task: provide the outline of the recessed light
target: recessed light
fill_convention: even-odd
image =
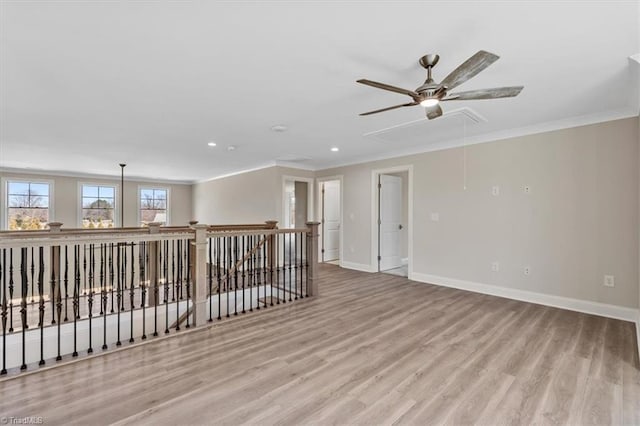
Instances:
[[[214,147],[218,145],[214,142],[208,142],[207,146]]]
[[[284,132],[288,129],[287,126],[280,124],[279,125],[275,125],[271,127],[271,130],[275,132]]]
[[[333,152],[338,152],[339,150],[339,148],[337,147],[332,147],[331,150]]]

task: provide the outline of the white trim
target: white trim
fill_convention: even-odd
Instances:
[[[285,198],[286,191],[285,186],[287,181],[293,181],[306,182],[308,186],[307,203],[307,221],[313,221],[315,217],[314,204],[314,196],[315,192],[314,189],[315,178],[311,177],[312,178],[305,177],[286,175],[282,175],[281,184],[281,196],[282,202],[280,219],[279,217],[280,224],[284,224],[286,201],[286,196]],[[300,227],[298,223],[295,227]]]
[[[38,179],[9,176],[3,176],[0,179],[0,215],[2,222],[0,225],[0,230],[8,230],[8,183],[11,182],[45,183],[49,185],[49,208],[48,206],[49,214],[49,222],[55,222],[55,188],[54,181],[50,179]]]
[[[640,64],[640,53],[638,53],[636,54],[631,56],[628,58]]]
[[[247,169],[243,169],[225,174],[216,176],[210,178],[199,180],[193,181],[192,184],[196,184],[209,182],[234,176],[261,170],[273,167],[276,167],[277,163],[272,161],[266,164],[259,166]]]
[[[318,178],[316,180],[318,188],[317,195],[317,207],[316,218],[321,222],[322,218],[321,208],[322,208],[322,198],[320,187],[321,184],[328,181],[339,181],[340,189],[340,221],[339,240],[340,238],[339,247],[339,258],[338,260],[341,267],[344,256],[344,179],[344,175],[333,175],[335,176],[330,176]],[[320,231],[319,240],[319,244],[321,247],[322,241],[323,224],[320,223],[319,229]],[[322,254],[320,248],[318,251],[318,261],[322,263]]]
[[[408,258],[402,258],[401,260],[401,264],[404,265],[408,265]]]
[[[51,171],[39,169],[24,169],[16,168],[0,167],[0,173],[15,174],[34,175],[41,176],[41,175],[57,177],[66,177],[90,179],[103,180],[115,180],[120,181],[121,177],[120,175],[106,175],[86,173],[62,171]],[[193,181],[181,180],[173,180],[149,178],[137,176],[125,176],[124,181],[130,181],[153,184],[189,185],[193,184]]]
[[[413,236],[414,232],[413,213],[413,165],[403,165],[388,168],[376,169],[371,170],[371,249],[371,259],[370,270],[378,272],[377,250],[379,237],[377,224],[378,216],[378,199],[377,176],[381,174],[390,173],[407,172],[408,176],[408,228],[407,232],[408,256],[407,262],[408,266],[408,275],[411,279],[413,272]]]
[[[371,265],[357,263],[353,262],[343,261],[341,259],[340,266],[343,268],[348,269],[365,272],[373,273],[376,271],[372,270]]]
[[[309,171],[314,171],[316,170],[313,166],[309,165],[300,164],[296,162],[284,161],[280,160],[276,160],[274,163],[275,166],[294,169]],[[311,159],[307,160],[304,161],[310,161]]]
[[[498,286],[439,276],[419,273],[413,273],[411,280],[452,288],[479,293],[548,306],[627,321],[634,322],[639,320],[639,313],[637,309],[572,298]]]
[[[141,189],[147,189],[158,190],[158,189],[167,191],[166,208],[166,219],[165,226],[171,226],[171,206],[170,202],[171,198],[171,192],[169,187],[146,185],[142,184],[138,185],[137,192],[137,222],[135,226],[137,227],[141,226],[141,217],[140,213],[141,207]]]
[[[114,228],[120,227],[122,219],[120,216],[120,203],[119,194],[120,185],[113,183],[101,183],[94,181],[78,181],[77,190],[77,218],[76,222],[78,228],[83,228],[83,223],[82,214],[83,206],[82,187],[85,185],[89,186],[114,187],[114,205],[113,210],[114,224]]]

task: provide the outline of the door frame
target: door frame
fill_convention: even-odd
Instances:
[[[307,221],[313,221],[315,217],[314,204],[314,178],[287,175],[283,175],[281,182],[281,209],[279,221],[280,224],[284,223],[286,204],[286,181],[294,181],[306,182],[308,191],[307,198]],[[300,227],[297,223],[296,228],[306,228],[306,224]]]
[[[378,259],[379,253],[379,242],[380,238],[378,222],[379,218],[379,191],[378,184],[380,175],[394,173],[407,172],[408,177],[407,181],[408,207],[407,241],[408,247],[408,278],[412,280],[413,272],[413,232],[414,228],[413,213],[413,165],[403,165],[393,167],[377,169],[372,170],[371,175],[371,251],[371,262],[370,267],[372,272],[380,272]]]
[[[323,208],[322,195],[320,188],[322,183],[328,181],[339,181],[340,185],[340,210],[339,251],[339,266],[342,266],[343,259],[344,223],[344,182],[343,175],[335,175],[333,176],[322,177],[316,179],[318,189],[317,194],[317,202],[318,210],[316,216],[320,223],[322,220],[322,213],[321,209]],[[322,262],[322,255],[321,251],[322,247],[323,230],[323,226],[322,222],[319,227],[318,250],[318,262]]]

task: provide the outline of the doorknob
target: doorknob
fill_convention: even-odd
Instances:
[[[403,228],[402,224],[399,224],[399,230],[402,230]]]

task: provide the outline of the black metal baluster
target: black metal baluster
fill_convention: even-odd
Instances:
[[[40,246],[39,249],[39,262],[38,281],[39,303],[39,316],[40,338],[40,360],[39,365],[45,365],[44,354],[44,319],[45,313],[44,288],[44,247]]]
[[[221,255],[220,251],[221,245],[221,239],[224,237],[219,237],[216,239],[217,243],[217,253],[216,257],[217,267],[217,273],[218,295],[218,315],[217,319],[221,321],[221,284],[222,286],[221,279],[221,264],[220,266],[221,259]]]
[[[252,234],[247,236],[248,243],[247,247],[248,249],[247,258],[247,262],[249,269],[247,276],[248,281],[249,293],[249,311],[252,312],[253,310],[253,277],[252,273],[253,269],[253,238]]]
[[[84,287],[83,291],[83,295],[87,295],[87,288],[86,290],[87,282],[87,260],[86,255],[87,249],[86,244],[83,244],[83,270],[84,274],[83,287]]]
[[[128,244],[124,241],[122,244],[122,258],[121,281],[121,285],[120,289],[121,293],[120,302],[120,311],[125,311],[125,298],[127,287],[127,263],[128,265],[127,256],[127,248]],[[133,275],[133,256],[131,259],[132,271]],[[132,247],[133,249],[133,243],[131,243]]]
[[[13,248],[9,248],[9,260],[10,264],[9,269],[9,314],[10,318],[9,325],[9,332],[13,332],[13,297],[14,289],[13,270],[14,272],[13,263]],[[6,274],[6,263],[3,263],[4,269]]]
[[[229,318],[229,298],[230,292],[229,287],[229,283],[231,280],[231,237],[226,237],[224,240],[224,256],[226,265],[225,270],[225,283],[224,288],[225,292],[224,294],[227,301],[227,318]]]
[[[245,259],[246,253],[245,246],[246,248],[246,235],[242,235],[242,277],[241,275],[242,283],[242,314],[246,313],[245,306],[245,289],[246,269],[246,263]]]
[[[51,277],[50,284],[50,288],[51,310],[51,324],[56,324],[55,316],[56,310],[56,298],[57,300],[56,293],[57,295],[56,288],[56,279],[55,272],[56,268],[52,263],[50,266],[51,270],[50,279]],[[53,248],[50,249],[53,250]],[[43,284],[44,286],[44,281]]]
[[[267,237],[266,233],[263,237],[263,241],[262,250],[263,254],[262,263],[263,280],[264,308],[266,309],[268,305],[267,302],[267,297],[266,293],[267,289],[267,275],[268,277],[267,268]]]
[[[69,297],[68,288],[68,269],[69,265],[68,258],[68,247],[69,246],[65,245],[65,258],[64,281],[65,296],[64,311],[64,322],[68,322],[68,301]]]
[[[114,278],[114,244],[110,243],[108,247],[109,249],[108,257],[109,267],[109,279],[108,283],[110,287],[110,292],[111,305],[110,312],[114,314],[114,291],[115,283],[114,279],[120,278],[119,277],[119,269],[117,269],[116,274],[118,277]],[[119,254],[119,243],[115,243],[115,247]],[[106,277],[105,278],[105,290],[107,290],[107,286]],[[119,268],[119,265],[116,265],[116,268]],[[105,251],[107,247],[105,243]],[[105,253],[105,257],[107,257],[106,252]],[[105,307],[105,313],[106,311],[106,305]]]
[[[190,316],[188,312],[189,305],[191,302],[190,294],[191,280],[191,265],[190,244],[190,240],[185,240],[184,244],[185,250],[186,262],[185,260],[186,274],[186,290],[187,308],[186,329],[190,328]],[[211,294],[208,295],[211,297]]]
[[[87,300],[88,301],[89,333],[89,346],[87,352],[88,354],[93,353],[92,340],[92,328],[93,306],[94,287],[95,281],[95,261],[94,244],[89,244],[89,270],[88,274],[89,284],[89,296]],[[86,273],[86,253],[85,251],[84,255],[85,259],[85,275]],[[86,252],[86,245],[85,248]],[[86,280],[85,283],[86,286]]]
[[[31,250],[31,264],[30,268],[31,276],[31,303],[35,303],[34,289],[36,284],[35,281],[35,254],[34,247],[32,247]],[[28,258],[28,254],[27,252],[27,256]]]
[[[275,251],[274,247],[275,241],[275,234],[271,234],[269,237],[269,278],[270,298],[270,302],[271,306],[274,306],[273,297],[274,282],[273,281],[274,277],[273,270],[275,259]]]
[[[79,263],[80,259],[80,245],[78,244],[74,246],[74,279],[73,302],[73,340],[74,338],[73,347],[74,347],[72,355],[74,357],[78,357],[77,346],[77,320],[79,317],[79,300],[80,278],[80,267]]]
[[[171,269],[173,281],[173,285],[171,286],[172,296],[172,301],[176,301],[176,287],[177,283],[176,278],[176,272],[175,265],[176,267],[175,261],[176,241],[172,239],[171,244],[171,250],[172,254],[171,259]]]
[[[260,310],[260,249],[260,236],[256,234],[255,239],[256,246],[255,244],[254,258],[253,263],[254,263],[253,272],[253,276],[252,280],[253,280],[256,287],[256,310]]]
[[[107,243],[101,245],[101,249],[100,253],[101,259],[101,266],[100,275],[102,295],[102,301],[103,321],[103,342],[102,349],[105,350],[108,348],[107,343],[107,310],[108,306],[107,277],[106,265],[107,251]],[[103,266],[104,268],[104,274],[103,271]]]
[[[274,236],[274,250],[273,250],[275,258],[275,264],[276,296],[276,304],[280,304],[280,282],[279,277],[280,269],[279,242],[280,234],[276,233]],[[273,282],[272,284],[272,292],[273,290]]]
[[[149,259],[150,262],[154,262],[154,268],[156,271],[154,282],[154,331],[153,336],[158,336],[157,327],[157,313],[159,298],[159,275],[161,271],[162,263],[162,246],[161,241],[155,242],[153,243],[157,245],[156,256],[159,256],[159,261],[156,259]]]
[[[55,294],[56,303],[57,311],[57,355],[56,360],[58,361],[62,359],[61,352],[61,323],[62,307],[62,303],[61,290],[59,295]],[[66,284],[68,272],[68,255],[67,244],[64,247],[64,265],[65,292],[66,294]],[[60,262],[60,259],[57,259],[59,266]],[[56,277],[57,280],[60,281],[60,277]],[[65,296],[65,305],[66,303],[67,296]],[[53,266],[51,270],[56,270]],[[58,283],[59,287],[61,284],[59,281]],[[66,311],[66,305],[65,308]]]
[[[2,338],[2,368],[0,372],[0,375],[4,375],[7,374],[6,363],[6,343],[7,321],[7,297],[6,256],[6,248],[2,250],[2,263],[0,263],[0,276],[2,280],[2,311],[1,315],[2,319],[2,329],[3,333]],[[12,249],[9,250],[12,252]]]
[[[117,300],[116,299],[117,335],[117,339],[116,346],[121,346],[120,325],[120,313],[121,299],[122,295],[121,290],[122,283],[121,276],[122,259],[121,254],[121,243],[116,243],[117,256],[116,257],[116,265],[117,275],[116,280],[117,290],[116,294]],[[113,312],[113,295],[111,299],[112,305],[112,314]],[[113,243],[110,248],[113,250]],[[112,292],[113,290],[113,280],[112,282]],[[126,251],[126,245],[125,248]]]
[[[304,258],[303,255],[303,242],[304,236],[301,232],[300,235],[300,256],[299,263],[300,281],[300,292],[299,296],[300,298],[304,298],[303,285],[303,266],[302,268]]]
[[[21,370],[27,369],[26,360],[26,331],[28,327],[27,318],[27,301],[29,285],[27,276],[28,248],[21,248],[21,301],[20,308],[22,327],[22,359]],[[33,255],[34,251],[32,246],[32,265],[34,261]],[[34,285],[32,280],[32,282],[32,292]]]
[[[234,316],[237,316],[238,313],[237,310],[238,303],[237,298],[238,276],[238,271],[237,267],[238,261],[238,237],[234,236],[233,252],[234,256],[233,264],[234,274]]]
[[[181,248],[181,240],[172,241],[172,248],[174,248],[174,256],[177,248],[177,263],[174,263],[175,256],[172,257],[172,268],[174,280],[174,284],[172,288],[174,289],[174,296],[173,301],[176,301],[175,294],[177,294],[176,311],[176,331],[180,331],[179,308],[179,288],[181,277],[181,261],[182,257]],[[177,271],[175,268],[177,265]]]
[[[309,297],[308,289],[309,285],[308,280],[309,263],[310,249],[309,244],[309,240],[306,235],[307,234],[304,234],[305,246],[305,253],[306,253],[304,265],[305,265],[304,269],[305,277],[305,297]]]
[[[282,276],[282,284],[281,282],[282,290],[282,303],[284,304],[287,302],[286,297],[287,297],[286,292],[286,237],[286,233],[281,234],[282,238],[282,270],[281,268]]]
[[[209,289],[208,293],[209,301],[209,321],[212,322],[213,320],[213,312],[212,301],[213,295],[212,291],[213,275],[213,264],[214,260],[213,255],[213,247],[214,239],[209,237],[208,242],[209,248],[208,265],[208,285]]]
[[[168,239],[165,243],[164,270],[163,268],[164,276],[164,293],[165,315],[165,334],[169,334],[169,304],[168,306],[169,298],[169,274],[168,270],[169,252],[169,243]]]
[[[187,269],[182,271],[184,272],[182,274],[183,280],[181,281],[179,295],[180,300],[184,300],[185,283],[187,287],[189,285],[189,281],[184,279],[184,278],[189,276],[187,272],[190,266],[189,263],[189,249],[190,241],[186,239],[182,242],[183,251],[182,249],[183,257],[183,264]],[[187,305],[187,311],[188,309],[188,303]]]
[[[130,312],[130,337],[129,342],[132,343],[134,342],[134,319],[135,279],[135,245],[133,241],[131,243],[130,259],[131,269],[131,278],[129,290],[130,302],[129,306]],[[126,258],[125,261],[126,264]]]
[[[141,339],[144,340],[147,338],[146,333],[146,297],[147,293],[146,272],[148,269],[146,268],[147,242],[141,241],[139,244],[139,271],[140,281],[139,285],[141,289],[141,297],[142,319],[142,334]],[[132,312],[133,310],[133,304],[132,306]]]
[[[293,245],[291,237],[291,233],[288,234],[289,240],[289,247],[288,251],[289,257],[288,271],[289,273],[289,300],[291,303],[292,299],[291,294],[292,294],[291,290],[292,284],[292,245]]]

